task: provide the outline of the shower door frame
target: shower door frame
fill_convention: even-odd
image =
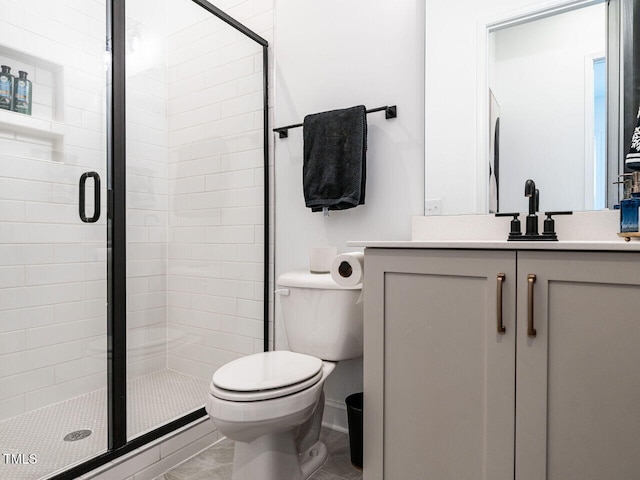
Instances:
[[[125,0],[106,0],[107,32],[106,49],[111,55],[111,62],[107,77],[107,293],[107,341],[108,447],[107,451],[52,477],[48,480],[72,480],[147,444],[206,415],[205,408],[196,410],[140,436],[128,441],[126,427],[127,418],[126,391],[127,370],[126,329],[126,105],[126,51]],[[263,307],[263,349],[268,352],[269,340],[269,194],[268,49],[269,42],[210,3],[206,0],[190,0],[262,46],[263,65],[263,141],[264,196]]]

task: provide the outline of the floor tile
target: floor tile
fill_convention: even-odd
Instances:
[[[23,480],[35,480],[106,451],[107,445],[107,393],[105,388],[32,411],[0,422],[0,453],[37,455],[37,463],[29,465],[0,463],[0,479]],[[208,393],[208,381],[165,369],[127,381],[127,408],[128,412],[127,431],[133,437],[202,406]],[[90,436],[72,442],[62,440],[69,433],[81,430],[91,430]]]
[[[325,471],[321,469],[321,470],[317,471],[309,480],[344,480],[344,478]]]
[[[356,480],[362,477],[362,472],[351,464],[349,443],[347,435],[342,433],[327,429],[323,429],[321,433],[320,439],[328,446],[330,454],[325,465],[320,469],[348,480]]]
[[[188,460],[182,464],[168,471],[163,480],[231,480],[233,462],[234,442],[230,440],[225,439]],[[346,434],[323,428],[321,432],[321,439],[327,446],[329,454],[327,461],[309,480],[362,480],[362,472],[351,465],[348,438]]]

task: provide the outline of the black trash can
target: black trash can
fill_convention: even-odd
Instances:
[[[351,463],[357,468],[362,469],[363,461],[363,393],[359,392],[348,396],[345,401],[347,409],[349,436]]]

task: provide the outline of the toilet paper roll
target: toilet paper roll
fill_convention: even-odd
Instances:
[[[339,255],[333,259],[330,272],[333,280],[341,286],[346,287],[353,287],[358,285],[363,282],[364,268],[364,253],[358,252],[352,252]]]
[[[331,264],[337,253],[337,247],[311,247],[309,253],[310,273],[330,273]]]

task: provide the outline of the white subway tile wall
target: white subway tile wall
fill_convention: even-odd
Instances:
[[[130,0],[127,5],[128,63],[127,117],[128,283],[128,371],[129,379],[165,368],[209,380],[216,368],[235,358],[262,350],[263,241],[263,106],[262,47],[188,0],[161,3],[149,0]],[[266,12],[252,13],[250,2],[241,10],[253,18]]]
[[[262,47],[216,18],[207,15],[201,20],[173,31],[167,41],[169,140],[169,185],[168,304],[169,368],[208,379],[218,367],[233,359],[262,350],[263,326],[262,300],[263,277],[263,239],[256,231],[262,231],[264,206],[262,184],[255,179],[263,176],[263,109]],[[253,2],[235,2],[244,6],[244,16],[253,16]]]
[[[23,69],[33,83],[33,103],[31,116],[0,109],[0,420],[104,387],[106,383],[106,236],[104,207],[100,220],[93,224],[83,224],[78,217],[78,182],[82,172],[96,170],[104,180],[106,173],[104,34],[106,26],[105,2],[94,0],[79,1],[0,0],[0,63],[10,66],[14,75]],[[93,188],[87,188],[87,210],[92,213]]]
[[[208,380],[218,366],[238,357],[262,350],[263,186],[262,49],[188,0],[127,0],[127,204],[127,314],[129,379],[169,369]],[[27,71],[33,84],[33,116],[0,110],[0,421],[105,388],[106,382],[106,146],[104,45],[106,0],[0,0],[0,64]],[[271,41],[273,25],[273,0],[222,0],[214,4]],[[102,216],[96,224],[83,224],[78,217],[78,179],[83,172],[94,170],[102,176]],[[135,479],[150,479],[165,468],[159,464],[135,475]],[[92,214],[93,186],[88,182],[87,209]],[[273,253],[268,262],[273,273]]]
[[[166,9],[166,0],[152,3],[147,0],[131,0],[126,3],[126,29],[127,41],[126,60],[127,82],[126,86],[127,216],[127,374],[129,379],[167,369],[167,239],[168,211],[168,132],[167,111],[168,89],[165,64],[166,52],[167,19],[163,13]]]

